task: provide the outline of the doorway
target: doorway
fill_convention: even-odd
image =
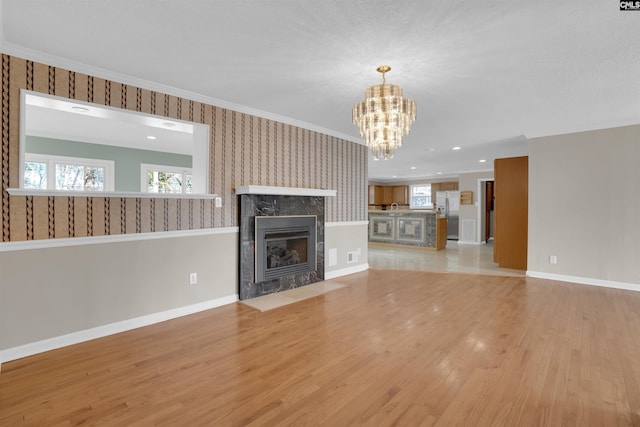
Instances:
[[[484,235],[484,239],[485,243],[489,243],[490,240],[493,240],[494,232],[494,199],[495,201],[494,192],[494,181],[485,181],[485,193],[484,206],[485,214]]]
[[[492,178],[478,179],[478,191],[479,197],[478,204],[478,213],[479,223],[477,239],[477,243],[492,243],[494,236],[494,231],[495,219],[494,215],[495,195],[495,184]]]

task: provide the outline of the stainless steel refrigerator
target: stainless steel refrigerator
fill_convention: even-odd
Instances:
[[[447,240],[459,240],[459,218],[460,196],[460,191],[438,191],[436,194],[436,209],[440,213],[448,218],[447,233]]]

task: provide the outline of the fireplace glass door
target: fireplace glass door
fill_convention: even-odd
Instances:
[[[256,282],[258,282],[315,270],[315,238],[316,216],[297,216],[295,217],[256,217]]]
[[[275,268],[298,264],[307,262],[307,251],[308,233],[304,232],[296,233],[274,233],[266,234],[265,238],[266,242],[266,258],[267,270]]]

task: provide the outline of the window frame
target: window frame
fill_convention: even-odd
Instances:
[[[191,193],[186,192],[187,186],[183,184],[186,183],[185,175],[190,174],[193,186],[193,168],[189,168],[176,166],[160,165],[156,164],[140,163],[140,191],[144,193],[155,194],[193,194],[193,187]],[[178,173],[182,174],[182,193],[157,193],[148,191],[147,180],[147,176],[148,172],[159,172]]]
[[[81,193],[86,191],[73,189],[69,190],[60,190],[55,188],[56,182],[56,164],[71,164],[86,167],[100,167],[104,168],[104,185],[102,190],[85,190],[88,192],[114,192],[114,181],[115,162],[111,160],[85,158],[33,153],[24,153],[23,170],[26,163],[45,163],[47,171],[47,181],[46,190],[57,191],[71,191]],[[24,187],[24,176],[21,185]]]
[[[410,209],[432,209],[433,205],[432,188],[430,181],[425,183],[413,184],[409,185],[409,205]],[[414,205],[414,197],[427,197],[425,196],[414,196],[414,187],[428,187],[430,195],[428,196],[431,203],[423,206],[421,204],[420,206]]]

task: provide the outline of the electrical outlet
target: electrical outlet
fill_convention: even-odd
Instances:
[[[189,283],[190,285],[194,285],[197,284],[198,280],[197,277],[197,273],[190,273],[189,278]]]
[[[347,263],[353,263],[358,261],[358,255],[359,255],[357,251],[355,251],[347,253]]]
[[[549,263],[552,264],[557,264],[557,257],[555,255],[551,255],[550,257],[549,255]]]

